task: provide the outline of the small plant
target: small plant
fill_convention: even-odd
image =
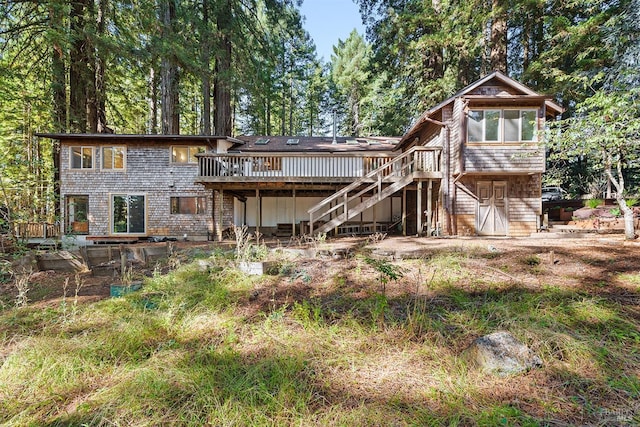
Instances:
[[[63,286],[63,292],[61,304],[62,317],[63,321],[74,320],[77,314],[77,309],[79,292],[82,287],[83,283],[79,275],[77,273],[75,276],[75,288],[73,300],[71,307],[71,311],[70,315],[67,311],[68,307],[67,299],[69,283],[69,277],[65,278]]]
[[[640,200],[636,198],[626,198],[625,201],[627,207],[632,207],[636,205],[640,202]]]
[[[378,281],[383,285],[382,293],[385,294],[386,292],[386,284],[391,280],[395,281],[403,277],[403,272],[401,268],[385,260],[380,260],[367,257],[365,258],[365,262],[375,268],[379,273]]]
[[[593,209],[594,209],[604,204],[604,200],[600,199],[594,199],[596,198],[592,199],[589,199],[585,201],[585,206],[590,208]]]
[[[367,245],[372,244],[377,244],[377,243],[382,241],[387,237],[386,233],[375,232],[367,237],[366,239],[366,243]]]
[[[133,281],[133,268],[131,267],[126,267],[126,266],[122,269],[121,278],[121,283],[124,285],[130,285]]]
[[[611,208],[610,212],[613,216],[617,218],[621,216],[621,212],[620,208],[617,207],[612,209]]]
[[[262,234],[256,231],[253,235],[249,233],[246,225],[241,226],[234,226],[233,230],[236,242],[236,261],[243,262],[262,261],[267,257],[269,250],[261,241]],[[251,242],[255,239],[255,243]]]
[[[15,305],[17,307],[23,307],[27,305],[28,301],[27,294],[29,290],[29,282],[32,275],[32,271],[30,270],[21,274],[16,274],[14,283],[18,291],[16,296]]]
[[[531,255],[526,257],[521,261],[525,264],[529,266],[535,266],[539,265],[541,261],[539,257],[536,255]]]

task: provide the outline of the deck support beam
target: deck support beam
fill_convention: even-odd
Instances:
[[[423,223],[422,218],[423,216],[422,203],[423,181],[417,181],[417,195],[416,199],[417,199],[416,203],[417,207],[416,211],[417,227],[417,235],[419,236],[423,234]]]
[[[295,237],[296,235],[296,190],[297,189],[293,188],[292,193],[293,204],[292,211],[292,236]]]
[[[223,238],[222,233],[223,235],[224,225],[224,190],[221,188],[219,191],[220,202],[219,203],[219,225],[218,242],[222,242]]]
[[[426,222],[427,228],[426,226],[427,235],[429,236],[431,235],[432,221],[432,212],[433,208],[432,204],[433,190],[433,180],[429,179],[428,183],[427,194],[427,209]]]
[[[259,231],[262,221],[262,199],[260,195],[260,190],[256,188],[256,236]]]
[[[407,235],[406,229],[407,227],[407,212],[406,210],[407,206],[406,202],[407,196],[407,191],[406,187],[403,188],[402,201],[402,235],[405,236]]]

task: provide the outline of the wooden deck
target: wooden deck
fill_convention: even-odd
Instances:
[[[366,179],[372,171],[377,171],[392,180],[395,178],[401,180],[407,173],[398,162],[392,162],[398,155],[387,153],[268,153],[252,153],[248,154],[228,153],[198,154],[199,172],[196,182],[205,183],[246,183],[253,185],[266,182],[319,184],[326,183],[344,183],[349,184],[356,180],[375,181],[375,178]],[[434,178],[440,178],[441,149],[437,147],[421,147],[412,151],[411,164],[413,173],[420,172]]]

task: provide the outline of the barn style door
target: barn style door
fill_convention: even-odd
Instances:
[[[507,214],[507,196],[506,198],[507,185],[505,181],[479,181],[477,185],[478,203],[478,211],[476,228],[478,235],[503,236],[507,234],[508,215]]]

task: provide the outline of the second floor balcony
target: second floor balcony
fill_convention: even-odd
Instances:
[[[441,164],[441,148],[417,147],[404,161],[413,163],[409,169],[390,162],[397,156],[393,153],[376,154],[370,153],[238,153],[219,154],[215,153],[199,154],[199,175],[196,181],[203,183],[261,182],[339,183],[350,183],[360,178],[366,177],[377,169],[383,176],[402,178],[407,172],[419,174],[425,177],[440,178]]]

